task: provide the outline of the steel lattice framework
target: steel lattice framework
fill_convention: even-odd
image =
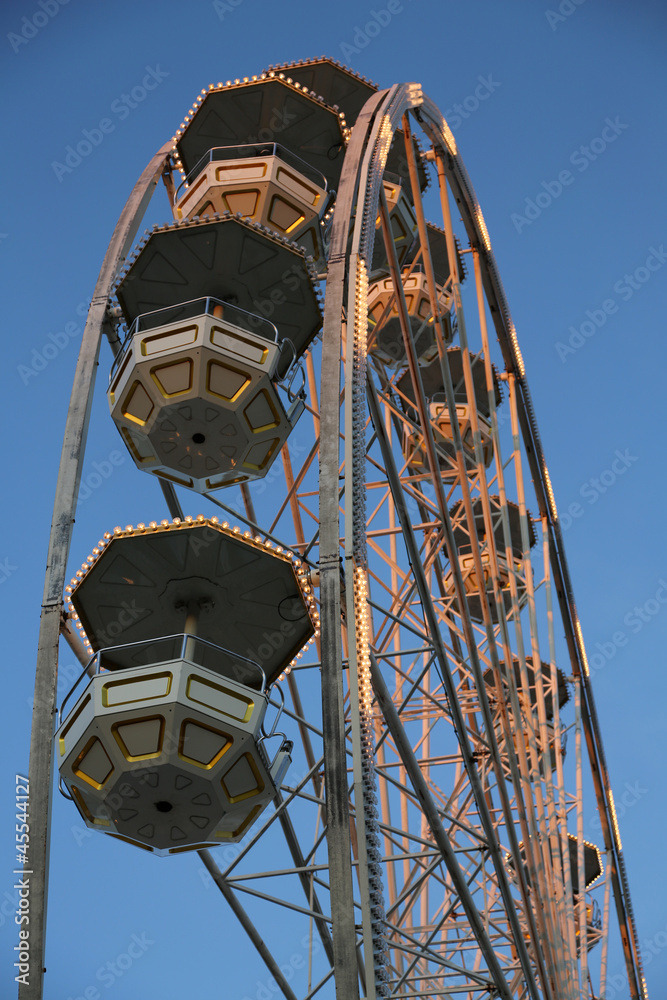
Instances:
[[[298,761],[268,811],[245,837],[235,859],[222,869],[208,849],[199,853],[285,998],[441,997],[567,1000],[604,996],[610,930],[618,923],[632,998],[647,997],[609,780],[557,513],[516,335],[478,202],[446,121],[417,84],[401,84],[375,94],[363,105],[347,147],[329,237],[323,335],[306,357],[307,414],[280,453],[287,491],[243,486],[245,517],[231,510],[223,491],[204,501],[254,533],[294,550],[315,575],[322,627],[311,661],[305,656],[285,680],[289,723],[299,743]],[[116,354],[120,345],[108,308],[114,276],[127,254],[153,189],[161,177],[173,193],[169,144],[146,167],[116,227],[93,298],[77,367],[58,482],[40,637],[30,775],[41,856],[33,861],[43,885],[47,863],[52,724],[59,633],[68,634],[61,599],[101,336],[105,332]],[[407,268],[397,257],[382,179],[392,142],[404,144],[419,242]],[[428,368],[440,379],[444,401],[434,407],[409,311],[409,278],[423,273],[437,350]],[[297,995],[270,949],[270,926],[284,909],[309,954],[308,987]],[[368,326],[369,273],[377,240],[387,256],[390,290],[375,328]],[[439,292],[424,206],[428,199],[439,208],[451,273]],[[401,333],[404,362],[396,369],[373,350],[376,337],[391,313]],[[599,813],[603,837],[600,868],[589,878],[590,846],[584,841],[584,810]],[[172,516],[183,516],[174,488],[161,483]],[[20,988],[22,999],[41,997],[41,980]],[[450,204],[452,196],[464,228],[455,235]],[[421,175],[427,167],[435,183],[425,197]],[[43,925],[34,933],[34,948],[43,947]]]

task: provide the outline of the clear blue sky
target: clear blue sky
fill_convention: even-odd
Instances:
[[[27,768],[36,638],[54,485],[84,309],[121,207],[150,156],[173,134],[198,92],[212,82],[258,73],[270,63],[329,53],[382,85],[417,80],[448,118],[481,203],[519,336],[559,510],[576,512],[564,535],[589,657],[600,652],[594,684],[612,779],[621,808],[620,825],[641,942],[667,941],[667,889],[663,861],[666,755],[664,718],[667,605],[651,603],[667,577],[664,517],[664,412],[667,207],[665,195],[667,10],[657,2],[504,0],[395,0],[378,36],[367,39],[363,26],[388,5],[341,0],[334,5],[306,2],[130,0],[6,0],[0,11],[5,145],[0,251],[4,262],[2,402],[6,439],[0,581],[6,608],[2,772],[2,902],[11,884],[14,774]],[[158,860],[96,835],[82,838],[73,806],[55,797],[46,1000],[80,997],[91,984],[115,1000],[154,996],[175,1000],[189,994],[241,999],[256,995],[254,959],[218,894],[204,886],[197,856]],[[73,567],[105,529],[166,515],[159,491],[125,456],[100,391],[96,394],[84,478],[113,464],[113,472],[81,503],[72,549]],[[667,994],[667,948],[644,949],[649,993],[654,1000]],[[96,979],[97,970],[127,951],[132,935],[151,942],[121,978]],[[0,906],[3,995],[12,996],[14,928]],[[80,163],[68,167],[64,157],[105,118],[113,124]],[[155,84],[141,99],[125,99],[148,75]],[[156,202],[150,222],[168,220],[166,197]],[[620,952],[610,954],[610,973],[623,972]],[[103,389],[110,355],[104,349],[99,384]],[[610,641],[621,630],[628,636],[623,646]],[[204,506],[191,497],[192,514]]]

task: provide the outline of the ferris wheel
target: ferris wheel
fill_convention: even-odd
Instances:
[[[517,338],[479,204],[446,120],[417,84],[398,84],[384,90],[324,56],[203,89],[177,130],[140,176],[113,234],[90,308],[74,382],[57,488],[40,636],[31,755],[33,900],[46,892],[50,778],[57,765],[61,790],[90,828],[161,856],[196,850],[280,993],[289,1000],[442,997],[566,1000],[604,997],[610,947],[620,940],[632,999],[647,997],[610,783],[559,522]],[[65,576],[94,379],[103,333],[114,351],[108,387],[109,412],[137,468],[156,478],[171,517],[102,531],[73,579]],[[60,635],[77,651],[83,672],[60,705],[52,738]],[[275,921],[286,921],[306,954],[302,976],[280,964],[270,944]],[[142,216],[160,178],[168,192],[165,221],[134,244]],[[42,974],[19,986],[21,1000],[42,997]],[[584,816],[599,815],[600,843],[584,838]],[[33,954],[44,954],[45,912],[32,937]],[[231,862],[216,847],[236,844]]]

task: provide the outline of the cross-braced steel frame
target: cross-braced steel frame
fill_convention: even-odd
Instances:
[[[225,866],[208,850],[199,855],[285,998],[440,997],[569,1000],[604,996],[609,942],[621,941],[632,998],[647,996],[609,779],[559,524],[519,347],[481,211],[449,128],[437,108],[413,83],[376,93],[362,109],[348,145],[330,233],[323,337],[305,358],[309,410],[282,451],[283,491],[260,484],[242,488],[243,512],[233,510],[224,491],[206,498],[257,533],[297,551],[317,576],[322,624],[315,662],[304,658],[286,679],[289,718],[300,749],[284,786]],[[95,290],[76,371],[57,488],[40,633],[31,752],[33,900],[45,898],[33,930],[33,976],[20,990],[21,1000],[41,999],[47,880],[53,724],[59,634],[69,638],[62,597],[101,334],[117,353],[119,342],[108,307],[112,286],[160,176],[172,194],[169,147],[164,146],[140,177],[113,235]],[[418,230],[418,249],[409,267],[425,273],[446,408],[435,409],[425,391],[412,333],[406,271],[397,260],[382,178],[391,141],[404,143]],[[383,240],[392,287],[390,306],[402,330],[405,361],[396,369],[375,355],[368,326],[369,269],[375,240]],[[451,308],[442,312],[424,213],[433,204],[439,211],[451,270],[444,291]],[[298,989],[271,945],[276,913],[287,914],[306,967]],[[597,811],[602,829],[602,875],[587,889],[584,823]],[[468,423],[464,429],[450,364],[449,341],[460,348]],[[483,428],[475,404],[474,366],[483,365],[490,420]],[[419,155],[434,177],[432,192],[421,193]],[[172,516],[183,515],[174,489],[161,484]],[[452,199],[463,222],[458,249],[452,222]],[[565,673],[572,696],[566,706],[557,695]]]

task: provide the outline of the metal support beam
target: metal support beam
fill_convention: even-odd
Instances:
[[[423,810],[462,905],[481,950],[499,995],[507,1000],[512,1000],[512,995],[499,962],[495,954],[465,877],[461,870],[417,759],[414,754],[390,695],[375,659],[371,657],[372,683],[379,705]]]
[[[358,1000],[359,994],[350,841],[348,785],[345,746],[342,670],[339,517],[340,376],[341,336],[346,278],[346,244],[355,195],[356,168],[364,148],[372,117],[383,95],[379,93],[367,103],[358,119],[345,157],[332,234],[324,316],[321,393],[320,494],[320,590],[322,614],[322,634],[321,639],[323,732],[327,818],[327,838],[330,873],[336,1000]]]

